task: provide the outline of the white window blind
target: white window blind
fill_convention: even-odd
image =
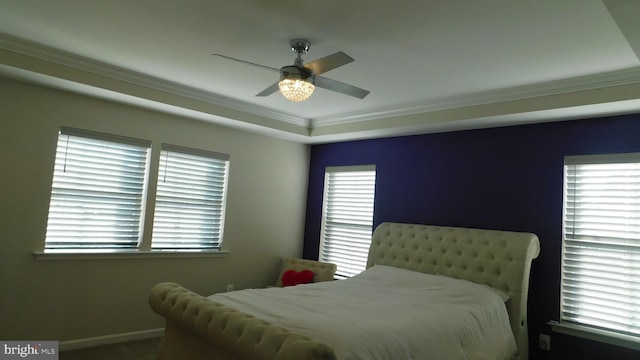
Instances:
[[[360,166],[358,167],[330,167],[326,169],[323,205],[323,213],[320,250],[320,261],[335,263],[337,267],[336,277],[340,278],[351,277],[365,270],[372,235],[374,202],[376,174],[375,166]]]
[[[219,249],[222,243],[229,161],[229,155],[184,148],[163,144],[160,156],[153,229],[152,250],[202,250]]]
[[[67,128],[62,128],[58,137],[45,244],[45,250],[53,251],[58,250],[106,250],[137,248],[140,239],[142,206],[150,145],[149,141],[134,139]]]
[[[624,154],[619,155],[572,157],[565,158],[565,175],[563,225],[563,252],[561,296],[561,321],[634,336],[640,341],[640,154]]]

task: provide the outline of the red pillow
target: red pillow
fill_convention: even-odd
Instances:
[[[283,273],[282,278],[282,282],[283,286],[294,286],[300,284],[305,284],[313,282],[314,273],[310,270],[303,270],[299,272],[295,270],[288,270]]]

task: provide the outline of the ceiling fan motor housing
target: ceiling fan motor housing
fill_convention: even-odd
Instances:
[[[280,80],[289,79],[294,80],[298,79],[299,80],[303,80],[309,82],[313,84],[314,76],[311,70],[301,66],[289,65],[291,66],[285,66],[280,69]]]

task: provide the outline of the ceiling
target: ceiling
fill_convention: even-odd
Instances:
[[[177,114],[304,143],[316,143],[583,118],[640,111],[640,1],[634,0],[420,0],[332,0],[304,2],[287,0],[121,0],[99,1],[73,0],[0,0],[0,75]],[[342,50],[356,61],[328,72],[322,76],[369,90],[367,98],[359,99],[319,88],[303,103],[288,102],[277,92],[267,97],[254,96],[278,79],[278,73],[211,54],[218,54],[274,68],[293,64],[296,55],[289,50],[290,39],[307,38],[312,45],[303,59],[308,62]]]

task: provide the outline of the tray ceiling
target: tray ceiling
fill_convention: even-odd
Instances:
[[[603,0],[524,1],[492,0],[466,1],[427,0],[302,2],[296,1],[117,0],[94,2],[79,0],[36,1],[0,0],[0,75],[151,108],[305,143],[315,143],[549,121],[557,121],[640,111],[640,0]],[[310,51],[302,57],[308,62],[342,50],[356,60],[322,75],[372,91],[363,100],[318,88],[305,102],[296,103],[285,100],[278,92],[264,98],[254,96],[278,79],[278,73],[211,55],[216,53],[275,68],[292,64],[295,56],[288,47],[292,38],[307,38],[311,43]]]

